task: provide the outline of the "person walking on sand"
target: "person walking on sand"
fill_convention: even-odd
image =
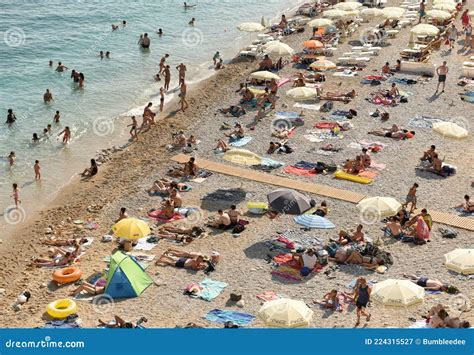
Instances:
[[[49,103],[54,100],[53,97],[53,96],[49,89],[46,89],[46,91],[43,96],[43,98],[45,103]]]
[[[39,164],[39,160],[35,160],[34,169],[35,175],[35,179],[36,181],[41,180],[41,169]]]
[[[444,93],[445,88],[445,84],[448,72],[449,72],[449,69],[447,65],[447,61],[443,61],[443,64],[436,69],[436,72],[438,76],[438,82],[435,94],[437,95],[440,84],[442,84],[442,89],[441,93]]]
[[[163,73],[165,79],[164,88],[167,92],[169,89],[169,88],[171,77],[170,67],[171,66],[167,65],[166,66]]]
[[[181,111],[183,111],[183,112],[188,108],[188,104],[186,100],[186,97],[187,87],[184,81],[183,81],[180,87],[180,93],[179,95],[180,99]]]
[[[161,87],[160,90],[160,109],[159,107],[160,112],[163,112],[165,98],[164,93],[165,95],[165,91],[163,87]]]
[[[13,191],[11,196],[14,200],[16,208],[18,208],[18,205],[21,204],[21,200],[19,198],[19,190],[17,182],[12,184]]]
[[[132,122],[131,124],[126,127],[131,127],[130,132],[129,132],[133,141],[134,139],[138,140],[138,124],[135,116],[132,116],[131,118]]]
[[[62,140],[64,144],[70,143],[69,142],[71,138],[71,132],[69,127],[67,126],[66,125],[65,129],[58,134],[58,137],[62,135],[63,135],[63,140]]]
[[[169,54],[165,54],[161,59],[159,65],[159,73],[157,74],[161,74],[165,70],[166,66],[166,60],[169,56]]]
[[[410,205],[411,203],[410,214],[413,213],[414,210],[416,210],[417,198],[416,193],[419,186],[417,183],[413,183],[415,184],[410,188],[406,198],[406,202],[403,204],[403,208],[407,208],[409,203]]]
[[[423,18],[424,18],[426,14],[425,9],[425,0],[421,0],[420,4],[419,5],[419,22],[420,24]]]
[[[213,57],[214,68],[215,67],[217,63],[221,58],[220,53],[218,50]]]
[[[357,282],[355,286],[354,301],[356,302],[357,312],[357,321],[354,327],[357,327],[360,323],[360,319],[361,315],[365,316],[367,321],[369,321],[371,317],[371,314],[366,312],[367,305],[369,302],[372,289],[367,283],[366,278],[360,277]]]
[[[458,35],[458,31],[456,27],[454,21],[451,26],[448,29],[448,34],[449,48],[450,50],[454,49],[454,45],[457,39]]]
[[[181,63],[175,68],[178,70],[179,74],[179,85],[181,85],[185,80],[186,71],[187,69],[185,64]]]

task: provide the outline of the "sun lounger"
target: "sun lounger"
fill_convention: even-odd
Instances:
[[[463,76],[470,78],[474,78],[474,67],[463,66],[463,72],[462,70]]]
[[[399,32],[398,30],[387,30],[386,32],[389,37],[391,38],[395,38],[396,36]]]
[[[401,71],[404,72],[412,73],[417,74],[426,74],[434,77],[436,68],[434,64],[417,62],[402,61],[401,64]]]
[[[463,67],[474,67],[474,62],[463,62]]]

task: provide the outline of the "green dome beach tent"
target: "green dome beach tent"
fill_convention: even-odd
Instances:
[[[128,298],[137,297],[149,286],[154,283],[151,277],[145,272],[136,259],[121,252],[122,251],[118,251],[111,256],[111,258],[105,292],[108,295],[113,298]]]

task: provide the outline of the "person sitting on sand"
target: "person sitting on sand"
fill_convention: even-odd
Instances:
[[[167,219],[171,219],[174,215],[175,211],[174,208],[175,208],[171,199],[164,199],[161,205],[160,212],[161,210],[160,217],[160,218]]]
[[[324,295],[322,300],[316,300],[313,302],[320,305],[324,308],[336,310],[341,311],[343,310],[339,303],[338,294],[338,292],[335,288],[328,293]]]
[[[437,305],[432,307],[426,316],[427,322],[431,328],[443,328],[445,324],[444,325],[444,320],[448,315],[448,314],[444,307],[440,304]]]
[[[91,159],[90,161],[91,165],[90,167],[85,169],[80,175],[84,177],[90,177],[95,176],[98,172],[98,167],[96,162],[95,159]]]
[[[317,256],[314,249],[310,248],[307,248],[303,253],[299,254],[296,255],[297,259],[299,262],[302,268],[309,268],[307,269],[312,270],[316,267],[317,261]]]
[[[187,140],[186,136],[183,131],[179,131],[173,138],[173,146],[178,147],[184,147],[186,144]]]
[[[386,229],[385,229],[389,236],[399,239],[406,235],[402,232],[402,227],[400,222],[400,218],[397,216],[392,216],[389,220],[386,225]]]
[[[298,72],[298,77],[294,80],[293,87],[305,87],[306,85],[306,80],[305,76],[301,71],[299,74]]]
[[[169,175],[175,177],[182,177],[187,178],[190,176],[196,176],[199,169],[197,165],[195,163],[195,158],[191,157],[188,162],[182,164],[185,165],[181,168],[175,169],[169,171]]]
[[[365,168],[369,168],[371,164],[371,158],[368,152],[367,148],[363,148],[362,151],[361,157],[362,163]]]
[[[428,212],[427,209],[423,208],[420,213],[411,218],[409,222],[408,222],[404,225],[404,229],[405,229],[417,223],[419,217],[423,218],[423,219],[427,225],[429,230],[431,231],[433,225],[433,221],[431,216]]]
[[[436,152],[436,147],[435,145],[431,145],[430,149],[424,152],[423,156],[419,159],[422,161],[427,161],[431,162],[433,157]]]
[[[383,66],[381,71],[382,75],[391,75],[392,73],[389,62],[386,62],[384,66]]]
[[[364,243],[364,232],[362,231],[363,227],[360,223],[356,228],[356,230],[353,234],[351,238],[353,242],[360,243]]]
[[[231,146],[226,142],[222,139],[218,139],[216,147],[213,149],[218,152],[219,150],[225,153],[226,152],[231,149]]]
[[[230,219],[232,225],[234,225],[238,224],[241,216],[243,215],[241,211],[237,209],[236,205],[231,205],[229,211],[228,209],[227,213]]]
[[[81,251],[81,247],[77,244],[73,252],[63,250],[62,248],[55,248],[50,251],[51,259],[38,258],[34,258],[31,263],[32,266],[43,267],[48,267],[65,266],[73,263],[76,258],[80,255]]]
[[[291,135],[294,130],[293,128],[287,129],[283,127],[281,128],[276,127],[272,132],[272,136],[277,138],[280,139],[289,139]]]
[[[220,209],[218,211],[218,218],[213,220],[210,220],[208,224],[209,227],[220,229],[225,229],[231,226],[232,224],[229,214]]]
[[[175,208],[181,208],[183,203],[182,198],[178,191],[178,189],[173,188],[170,192],[169,198]]]
[[[317,215],[321,217],[325,217],[328,213],[327,201],[322,201],[313,214],[313,215]]]
[[[449,294],[456,294],[460,291],[454,286],[450,286],[436,279],[430,279],[426,277],[420,277],[416,275],[412,274],[404,274],[403,277],[410,279],[410,280],[426,290],[437,291],[441,291],[445,292]]]
[[[464,198],[464,203],[461,204],[454,207],[454,208],[459,209],[463,212],[468,213],[474,212],[474,203],[470,201],[470,197],[469,195],[465,195]]]
[[[105,290],[105,286],[97,286],[89,283],[85,281],[81,281],[83,282],[75,289],[71,291],[68,295],[72,297],[74,297],[83,292],[84,292],[88,295],[94,296],[102,294],[104,294]]]
[[[283,143],[277,142],[270,142],[269,145],[269,147],[267,151],[267,154],[272,154],[276,152],[276,153],[280,154],[282,153],[289,154],[293,152],[293,149],[284,142]]]
[[[427,169],[432,171],[438,174],[443,174],[443,168],[442,161],[439,157],[437,153],[434,153],[431,159],[431,164]]]
[[[255,94],[249,89],[248,88],[244,88],[241,93],[242,98],[240,101],[240,103],[246,103],[251,101],[255,98]]]
[[[118,223],[120,221],[124,219],[129,218],[128,213],[127,215],[126,209],[127,208],[123,207],[120,209],[119,216],[115,221],[114,223]]]
[[[266,70],[271,71],[273,67],[273,63],[269,56],[267,55],[265,55],[263,60],[259,63],[259,70]]]
[[[230,143],[231,142],[234,142],[241,139],[245,137],[245,132],[242,125],[240,123],[236,123],[234,127],[234,130],[229,133],[225,133],[224,135],[229,138]]]
[[[353,160],[347,159],[343,167],[343,170],[348,173],[353,174],[357,174],[364,170],[365,170],[365,168],[363,164],[361,156],[357,155],[355,160]]]

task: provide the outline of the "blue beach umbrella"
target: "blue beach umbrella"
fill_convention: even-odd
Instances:
[[[324,229],[330,229],[335,228],[335,226],[332,222],[325,218],[317,215],[310,215],[302,214],[304,215],[299,215],[294,218],[295,222],[299,224],[309,228]]]

